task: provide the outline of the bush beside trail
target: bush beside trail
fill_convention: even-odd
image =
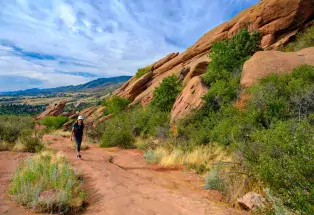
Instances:
[[[0,150],[12,150],[26,152],[35,152],[39,151],[43,149],[43,145],[41,140],[42,138],[41,134],[35,131],[35,123],[32,117],[25,116],[27,117],[17,116],[0,116]]]
[[[9,193],[15,201],[22,205],[35,211],[36,212],[41,212],[65,214],[75,214],[82,210],[82,209],[86,195],[81,188],[81,181],[78,180],[66,159],[60,154],[49,151],[45,151],[37,155],[22,162],[13,176],[11,184],[9,188]]]
[[[57,130],[55,129],[59,129],[67,122],[68,122],[69,119],[67,117],[59,116],[47,116],[45,117],[38,122],[42,125],[45,125],[47,128]]]

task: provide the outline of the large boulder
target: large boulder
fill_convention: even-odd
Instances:
[[[63,112],[63,110],[67,102],[67,101],[64,100],[64,101],[57,102],[49,105],[44,112],[43,112],[35,117],[38,120],[42,119],[47,116],[58,116],[62,114]]]
[[[145,106],[152,101],[154,89],[159,86],[161,82],[164,78],[173,74],[180,76],[180,72],[187,67],[191,69],[199,63],[208,61],[208,54],[213,43],[229,38],[236,34],[241,29],[246,28],[250,31],[258,30],[261,34],[262,38],[262,46],[266,49],[276,49],[286,43],[302,29],[308,27],[314,15],[314,5],[313,0],[263,0],[257,4],[241,12],[231,20],[217,27],[203,35],[197,42],[182,53],[178,55],[175,53],[168,55],[157,63],[150,65],[152,72],[142,79],[137,81],[135,77],[130,80],[123,86],[114,93],[117,95],[128,98],[135,103],[140,103]],[[203,72],[187,74],[184,84],[188,84],[192,79],[193,75],[199,75]],[[201,65],[201,70],[195,71],[202,71],[206,64]]]
[[[245,62],[243,69],[241,81],[241,86],[247,87],[257,82],[261,78],[273,73],[280,74],[289,73],[295,68],[301,65],[305,64],[314,65],[314,47],[301,50],[297,52],[291,52],[269,51],[263,51],[255,53],[252,58]]]
[[[177,98],[175,102],[171,111],[171,119],[174,121],[183,118],[193,111],[193,110],[198,109],[202,107],[204,103],[202,99],[202,97],[206,94],[208,90],[207,86],[203,83],[200,76],[197,76],[192,78]]]

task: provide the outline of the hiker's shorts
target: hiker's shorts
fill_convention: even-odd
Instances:
[[[82,141],[82,137],[78,137],[74,136],[74,139],[76,144],[76,148],[77,152],[81,152],[80,151]]]

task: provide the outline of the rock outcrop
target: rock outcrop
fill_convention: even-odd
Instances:
[[[262,208],[265,204],[265,198],[261,195],[253,192],[249,192],[244,196],[238,199],[237,201],[240,206],[247,210],[252,210],[256,208]]]
[[[253,57],[246,61],[243,68],[241,81],[241,85],[245,87],[249,86],[257,82],[261,78],[266,76],[272,73],[281,74],[290,72],[295,68],[301,65],[305,64],[314,65],[314,47],[301,50],[297,52],[291,52],[269,51],[263,51],[255,53]]]
[[[80,112],[73,115],[69,117],[71,120],[63,125],[63,129],[66,130],[72,129],[71,128],[71,127],[73,123],[77,118],[79,115],[84,117],[84,123],[86,127],[92,126],[103,117],[103,115],[105,107],[101,106],[97,106],[95,107],[89,107],[85,109],[84,109]]]
[[[202,107],[203,103],[202,97],[205,95],[208,90],[207,85],[203,84],[200,76],[197,76],[192,78],[183,90],[176,100],[173,107],[171,111],[171,119],[174,121],[183,118],[189,114],[189,113],[195,109]]]
[[[63,101],[55,103],[54,103],[48,106],[45,111],[35,117],[38,120],[42,119],[47,116],[58,116],[62,114],[63,112],[63,110],[67,102],[68,101]]]
[[[140,103],[144,106],[151,102],[153,98],[153,91],[161,82],[164,78],[173,74],[179,75],[183,69],[190,70],[191,74],[185,77],[184,84],[188,84],[192,80],[192,77],[200,75],[205,67],[206,64],[209,60],[207,56],[213,43],[230,38],[240,30],[246,28],[250,31],[258,30],[261,34],[262,38],[262,48],[274,50],[286,43],[302,29],[308,27],[314,17],[314,0],[263,0],[257,4],[243,11],[231,20],[215,28],[204,35],[192,46],[181,54],[173,53],[168,55],[164,58],[150,66],[151,72],[137,80],[135,76],[113,94],[128,98],[135,103]],[[194,67],[196,67],[195,73],[192,72]]]

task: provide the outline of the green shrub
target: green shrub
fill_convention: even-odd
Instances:
[[[38,133],[33,130],[29,129],[25,129],[24,131],[23,129],[19,138],[19,142],[23,145],[23,149],[22,150],[26,152],[32,152],[30,153],[40,152],[44,147],[42,143],[42,136]]]
[[[280,120],[286,120],[292,118],[296,118],[299,120],[306,118],[314,111],[314,103],[313,99],[314,93],[314,67],[305,65],[292,70],[294,71],[290,74],[282,75],[271,75],[260,80],[260,83],[250,88],[249,91],[251,98],[248,104],[248,117],[253,118],[250,120],[267,129],[273,123]]]
[[[204,188],[206,189],[222,191],[220,192],[224,193],[226,189],[226,185],[225,183],[219,174],[217,167],[215,168],[214,168],[206,175],[205,180]]]
[[[106,122],[105,127],[105,129],[103,133],[101,142],[100,146],[103,147],[113,147],[118,146],[124,148],[132,148],[133,146],[134,139],[132,133],[132,126],[126,121],[123,120],[128,118],[127,117],[123,117],[123,119],[116,117]]]
[[[155,151],[153,150],[149,150],[145,151],[145,152],[143,156],[147,163],[150,163],[155,164],[159,163],[161,158],[157,156],[156,155]]]
[[[232,39],[218,42],[212,45],[211,50],[209,56],[212,60],[209,64],[208,71],[204,77],[204,81],[209,85],[218,80],[229,80],[235,73],[237,74],[241,73],[244,62],[257,51],[261,50],[260,45],[261,37],[258,31],[251,34],[246,30],[241,30],[239,33],[232,37]]]
[[[38,122],[43,125],[44,125],[49,128],[52,129],[58,129],[62,127],[69,119],[67,117],[59,116],[47,116],[45,117]]]
[[[18,139],[20,135],[22,130],[27,129],[34,129],[35,123],[33,119],[34,118],[29,117],[13,116],[0,116],[0,140],[12,143],[15,143]]]
[[[285,51],[298,51],[304,48],[310,47],[314,46],[314,26],[312,26],[304,32],[298,34],[295,41],[293,42],[291,42],[282,49]]]
[[[255,131],[251,136],[252,140],[243,146],[243,154],[247,164],[255,174],[257,176],[267,183],[274,195],[282,199],[285,205],[304,214],[312,214],[314,211],[313,196],[314,198],[314,162],[311,160],[314,156],[314,128],[306,120],[299,122],[292,120],[287,121],[280,121],[270,127],[272,128]]]
[[[153,94],[154,98],[151,104],[152,106],[161,111],[166,112],[170,112],[177,96],[178,96],[181,90],[181,83],[175,75],[174,75],[164,78],[159,87],[155,89]]]
[[[86,194],[81,190],[80,186],[81,182],[79,182],[69,164],[64,157],[54,153],[55,152],[47,152],[47,151],[28,159],[20,164],[13,177],[9,188],[9,192],[13,199],[23,206],[30,208],[36,212],[59,213],[59,214],[76,213],[82,209],[83,204]]]
[[[150,68],[144,67],[146,68],[142,68],[138,69],[137,73],[136,74],[136,78],[138,79],[144,75],[150,72],[152,70]]]
[[[110,119],[98,125],[90,134],[94,139],[98,139],[100,135],[102,137],[101,142],[101,147],[108,147],[119,146],[124,148],[128,148],[133,147],[134,138],[138,136],[148,137],[151,136],[155,136],[162,137],[167,136],[169,128],[169,115],[166,113],[158,111],[152,108],[140,109],[142,108],[134,108],[134,109],[119,113]]]
[[[117,96],[114,96],[108,100],[104,102],[104,106],[106,107],[104,111],[105,116],[106,115],[113,114],[117,114],[124,110],[130,103],[130,101],[128,99]]]
[[[257,51],[261,50],[260,45],[261,37],[259,33],[257,32],[250,34],[250,32],[246,30],[241,30],[239,33],[232,37],[232,39],[218,42],[212,45],[211,50],[209,56],[212,60],[208,66],[208,70],[204,76],[202,77],[204,82],[210,87],[209,92],[203,97],[206,102],[205,108],[210,108],[217,110],[223,105],[228,104],[236,99],[240,88],[240,76],[244,62],[250,58]]]

